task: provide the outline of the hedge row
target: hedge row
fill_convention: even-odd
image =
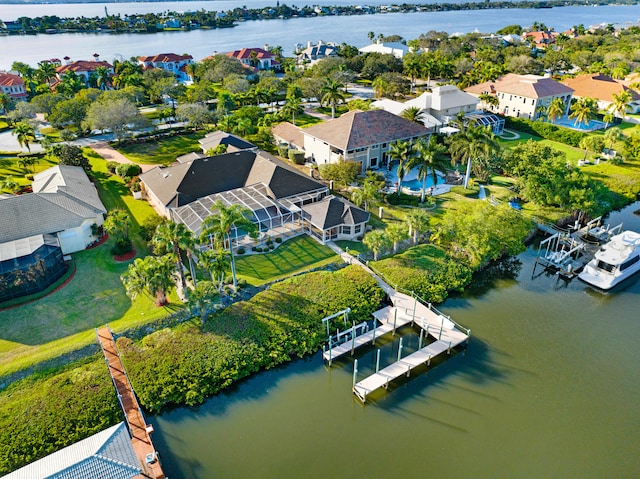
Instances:
[[[550,140],[562,143],[575,147],[579,147],[580,140],[589,134],[561,127],[551,123],[539,121],[532,121],[527,119],[510,117],[506,117],[506,127],[515,130],[544,138]]]
[[[384,297],[384,293],[370,276],[360,268],[353,266],[334,272],[323,271],[294,277],[276,284],[247,301],[236,303],[209,318],[204,328],[194,322],[155,332],[138,343],[122,337],[117,342],[128,372],[142,405],[154,413],[172,405],[195,405],[204,401],[207,396],[256,371],[274,366],[319,350],[326,338],[321,318],[348,307],[352,309],[351,319],[355,321],[369,319],[372,312],[378,309]]]
[[[105,429],[121,420],[121,413],[105,363],[101,354],[54,375],[37,374],[13,384],[0,393],[0,476],[51,453]]]

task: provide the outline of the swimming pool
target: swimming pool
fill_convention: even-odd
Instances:
[[[558,118],[553,121],[553,124],[564,127],[580,131],[587,132],[603,129],[607,126],[604,122],[596,120],[591,120],[586,123],[577,123],[577,121],[564,116],[565,117]]]
[[[414,168],[404,175],[401,186],[410,190],[410,191],[417,192],[421,191],[422,187],[422,180],[418,180],[418,167]],[[390,170],[386,172],[386,179],[392,186],[396,187],[398,182],[398,177],[397,175],[398,163],[393,161],[390,166]],[[430,172],[427,178],[425,188],[428,189],[434,185],[433,178]],[[443,175],[438,171],[438,176],[442,179]]]

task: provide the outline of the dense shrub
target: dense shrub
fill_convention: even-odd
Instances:
[[[115,241],[110,251],[113,256],[119,256],[123,255],[132,251],[133,246],[131,240],[127,238],[119,237]]]
[[[292,149],[288,151],[288,158],[293,162],[296,164],[300,165],[304,164],[305,160],[305,152],[301,150],[296,150]]]
[[[0,394],[0,476],[98,432],[116,423],[121,420],[121,414],[109,375],[103,359],[99,358],[48,377],[33,377],[14,383]]]
[[[121,177],[133,177],[139,175],[142,171],[140,166],[136,164],[119,164],[116,169],[116,173]]]
[[[539,136],[546,139],[566,144],[571,146],[578,147],[582,138],[588,136],[588,134],[555,125],[550,123],[539,121],[533,121],[521,118],[506,117],[506,122],[505,127],[533,135]]]
[[[241,247],[237,249],[237,254],[240,255],[244,255],[246,251],[245,248]]]
[[[203,330],[194,324],[184,324],[173,329],[164,329],[136,343],[122,337],[118,342],[127,369],[141,403],[155,413],[170,404],[197,404],[231,383],[260,369],[271,367],[318,350],[325,339],[326,332],[320,319],[347,307],[353,309],[349,319],[357,321],[369,319],[372,312],[379,308],[384,295],[371,276],[358,267],[349,267],[334,273],[320,272],[294,277],[275,285],[247,301],[237,303],[211,317]]]
[[[283,241],[281,237],[277,237],[276,239],[275,237],[275,242],[279,244],[283,242],[281,241]]]
[[[152,214],[145,219],[142,223],[140,227],[139,232],[140,236],[148,243],[152,240],[158,225],[165,223],[169,220],[156,214]]]
[[[420,205],[420,197],[406,194],[402,193],[400,195],[396,194],[390,194],[386,196],[386,202],[391,205],[397,205],[412,206],[416,207]]]
[[[285,145],[281,144],[277,146],[277,151],[280,156],[284,158],[289,158],[289,149],[288,145],[284,144]]]
[[[413,291],[426,301],[439,303],[445,300],[449,290],[462,291],[471,280],[472,270],[468,267],[450,257],[445,250],[433,245],[417,245],[396,256],[373,263],[374,268],[382,273],[392,286],[397,286],[408,291]]]
[[[109,161],[106,163],[106,167],[109,172],[115,175],[117,167],[121,164],[120,163],[113,161]]]

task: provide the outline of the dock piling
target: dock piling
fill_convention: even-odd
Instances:
[[[355,389],[355,386],[357,382],[358,365],[358,361],[357,358],[354,362],[353,380],[352,389]]]
[[[451,351],[451,341],[449,341],[448,345],[447,354],[449,355]]]
[[[376,335],[377,324],[377,320],[375,319],[374,318],[373,334],[372,345],[375,345]]]
[[[419,339],[419,348],[417,349],[422,349],[423,341],[424,331],[425,330],[421,329]]]
[[[380,358],[380,349],[377,350],[376,359],[376,372],[377,374],[379,370]]]
[[[393,330],[392,334],[394,337],[396,329],[397,315],[397,307],[394,307],[394,317]]]
[[[401,355],[403,347],[403,338],[401,337],[399,342],[398,355],[398,359],[396,360],[400,361],[401,357]]]
[[[354,353],[355,347],[355,339],[356,333],[355,326],[355,322],[353,322],[352,327],[351,338],[352,336],[351,355],[355,354]]]

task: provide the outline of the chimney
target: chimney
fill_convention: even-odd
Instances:
[[[311,48],[312,44],[313,43],[309,40],[307,43],[307,48]]]
[[[65,63],[65,65],[69,65],[70,63],[71,58],[69,56],[65,56],[63,59]]]
[[[99,54],[95,53],[93,55],[94,61],[97,61],[95,62],[99,61]]]

